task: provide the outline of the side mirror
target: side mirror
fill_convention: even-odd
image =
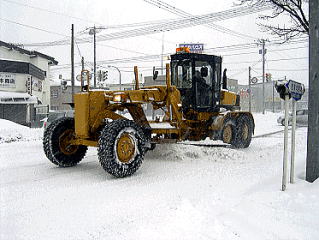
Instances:
[[[154,69],[156,68],[154,66],[153,68],[153,80],[156,80],[158,76],[158,71]]]
[[[206,67],[202,67],[201,70],[201,77],[207,77],[208,75],[208,68]]]
[[[222,83],[222,88],[226,90],[227,90],[227,68],[225,68],[223,72]]]

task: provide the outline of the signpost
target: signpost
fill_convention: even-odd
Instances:
[[[293,116],[292,123],[292,134],[291,139],[292,137],[291,144],[291,159],[290,178],[290,183],[294,183],[294,175],[295,155],[295,140],[296,120],[296,102],[301,99],[301,98],[305,91],[305,88],[303,84],[291,80],[290,79],[286,85],[288,89],[291,94],[292,100],[292,112]]]
[[[284,141],[284,145],[283,168],[282,187],[282,191],[286,191],[287,178],[288,156],[288,130],[289,116],[288,112],[289,110],[288,106],[289,106],[288,102],[291,97],[293,98],[292,102],[293,108],[292,130],[291,153],[291,158],[290,179],[290,183],[294,183],[294,176],[295,154],[295,141],[296,119],[296,101],[300,100],[303,94],[304,94],[305,88],[303,84],[290,80],[287,82],[277,81],[275,85],[276,89],[279,94],[281,98],[285,100],[285,122]]]

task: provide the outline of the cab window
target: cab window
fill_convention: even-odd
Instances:
[[[176,86],[178,88],[192,88],[192,68],[191,61],[187,60],[183,60],[176,62],[172,63],[173,70],[172,77],[172,84]]]

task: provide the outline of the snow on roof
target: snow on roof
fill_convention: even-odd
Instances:
[[[3,104],[13,104],[11,103],[18,104],[23,104],[30,103],[37,104],[38,102],[38,100],[36,96],[32,96],[27,93],[13,92],[0,91],[0,103]]]
[[[52,65],[58,65],[58,62],[52,57],[34,50],[30,51],[18,46],[17,44],[7,43],[0,40],[0,48],[1,46],[12,50],[13,49],[21,53],[22,54],[26,54],[32,56],[30,57],[36,56],[44,58],[50,61],[49,64]]]

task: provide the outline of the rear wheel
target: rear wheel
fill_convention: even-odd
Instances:
[[[142,128],[132,121],[125,119],[119,119],[112,122],[103,130],[99,138],[98,147],[98,152],[99,160],[104,170],[116,177],[125,177],[131,175],[136,172],[142,163],[144,156],[146,148],[145,147],[146,139],[144,134]]]
[[[252,137],[254,125],[252,120],[249,116],[245,115],[240,115],[236,120],[236,133],[234,139],[231,144],[236,148],[246,148],[250,145]]]
[[[50,161],[55,164],[62,167],[70,167],[75,165],[81,161],[85,155],[88,147],[81,145],[73,145],[69,142],[74,138],[75,134],[74,127],[74,118],[69,118],[63,117],[51,123],[44,133],[43,143],[43,147],[45,154]]]

